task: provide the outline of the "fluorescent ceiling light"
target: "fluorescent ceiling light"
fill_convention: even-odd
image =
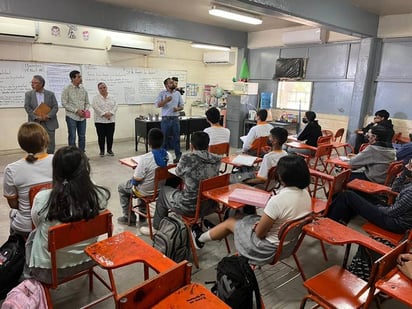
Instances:
[[[248,15],[245,13],[237,11],[235,11],[223,8],[219,8],[215,6],[211,6],[213,8],[209,9],[209,14],[215,16],[224,18],[241,22],[256,25],[262,24],[262,20],[259,18]]]
[[[196,48],[206,49],[213,50],[226,51],[230,51],[230,47],[214,45],[211,45],[199,43],[193,43],[192,42],[191,47]]]

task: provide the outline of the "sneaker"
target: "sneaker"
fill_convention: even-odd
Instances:
[[[146,236],[150,236],[150,230],[148,226],[144,226],[139,229],[139,230],[141,234]],[[152,227],[153,234],[155,234],[158,230]]]
[[[100,154],[100,157],[104,157],[104,152],[100,152],[99,156]]]
[[[115,154],[114,155],[113,151],[107,151],[108,155],[110,156],[114,156]]]
[[[208,219],[204,219],[203,222],[203,224],[206,228],[208,230],[213,229],[211,228],[215,227],[215,224],[214,224],[210,221]]]
[[[118,223],[124,225],[128,225],[128,218],[124,216],[120,217],[117,220]],[[134,218],[132,217],[130,221],[130,225],[135,225],[136,223],[136,218]]]
[[[194,241],[194,244],[196,249],[199,249],[203,248],[204,244],[204,243],[199,241],[199,237],[201,236],[202,232],[198,225],[194,225],[193,227],[192,225],[192,229],[191,233]]]

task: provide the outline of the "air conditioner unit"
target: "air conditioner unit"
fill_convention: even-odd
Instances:
[[[34,22],[23,24],[12,23],[5,21],[0,21],[0,40],[8,41],[25,42],[31,43],[35,41],[37,37]]]
[[[109,51],[132,52],[144,54],[148,54],[154,51],[154,42],[153,38],[124,33],[118,33],[115,35],[110,35],[111,39],[111,43],[108,48]]]
[[[285,32],[282,35],[282,41],[284,45],[289,45],[310,44],[320,44],[326,42],[327,31],[321,28],[311,28],[313,29],[308,29],[295,31]]]
[[[234,64],[235,58],[235,54],[232,52],[226,51],[223,51],[219,52],[207,52],[203,54],[203,62],[206,64]]]

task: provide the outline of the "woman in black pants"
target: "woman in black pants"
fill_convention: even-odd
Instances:
[[[107,143],[107,154],[110,156],[114,156],[112,149],[114,130],[115,132],[115,115],[117,108],[117,104],[114,98],[108,94],[107,87],[103,81],[98,84],[99,95],[94,97],[92,106],[94,110],[95,125],[98,137],[98,142],[100,150],[100,157],[104,157],[105,151],[105,143]]]

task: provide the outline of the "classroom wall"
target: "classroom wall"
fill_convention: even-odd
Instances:
[[[236,65],[220,65],[216,66],[203,64],[203,50],[192,48],[190,42],[160,38],[154,38],[166,43],[166,56],[160,56],[154,53],[147,56],[134,53],[112,52],[91,49],[41,44],[35,44],[0,41],[0,59],[5,60],[89,64],[111,66],[130,66],[161,69],[187,70],[187,83],[196,83],[200,85],[209,84],[217,84],[227,89],[231,87],[232,79],[236,74]],[[19,126],[27,119],[27,115],[23,107],[24,103],[24,93],[22,93],[22,108],[0,108],[0,131],[4,137],[0,146],[0,153],[13,152],[19,148],[16,137]],[[134,120],[136,116],[159,113],[160,109],[155,109],[152,102],[146,104],[136,105],[120,105],[116,117],[116,125],[115,140],[124,139],[130,139],[134,137]],[[65,145],[67,141],[67,132],[64,109],[60,108],[58,114],[60,127],[56,132],[56,145]],[[92,119],[88,120],[86,142],[97,142],[97,137]],[[187,97],[185,111],[187,115],[199,113],[203,114],[203,110],[196,109],[192,111],[191,104],[194,99]],[[27,85],[27,90],[31,90],[29,79]],[[153,93],[153,102],[156,97],[158,93]],[[94,149],[89,151],[97,151],[97,145]],[[131,141],[131,149],[135,148]],[[238,50],[232,49],[236,54]],[[67,83],[71,82],[68,77]],[[110,93],[110,84],[108,87]]]

